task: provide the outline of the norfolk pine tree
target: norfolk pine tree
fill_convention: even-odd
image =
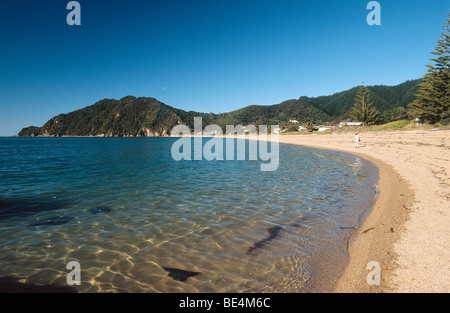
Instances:
[[[350,117],[355,121],[362,122],[364,126],[367,125],[375,124],[379,119],[380,112],[373,106],[373,102],[371,101],[370,92],[368,88],[363,85],[359,89],[355,98],[355,102],[354,107],[350,113]]]
[[[449,31],[450,29],[450,13],[449,13],[443,28],[444,32],[441,34],[441,38],[438,42],[435,51],[430,52],[437,57],[430,59],[434,64],[427,65],[428,69],[421,84],[419,84],[419,93],[415,96],[418,98],[409,105],[412,114],[418,117],[423,121],[427,121],[433,124],[440,122],[447,125],[450,118],[450,37]]]

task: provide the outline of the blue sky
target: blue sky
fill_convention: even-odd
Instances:
[[[303,96],[328,95],[360,85],[363,80],[366,85],[395,85],[408,80],[422,77],[441,33],[450,4],[449,0],[381,0],[381,26],[369,26],[366,21],[368,0],[315,1],[231,0],[216,0],[78,1],[81,6],[81,26],[69,26],[66,22],[68,0],[48,0],[44,1],[0,0],[0,136],[16,135],[24,126],[41,126],[53,116],[85,107],[105,98],[121,98],[128,95],[153,97],[173,107],[204,112],[227,112],[252,104],[268,105]]]

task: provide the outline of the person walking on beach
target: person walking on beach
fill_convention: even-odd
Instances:
[[[355,148],[359,148],[359,143],[361,140],[358,134],[359,133],[355,133]]]

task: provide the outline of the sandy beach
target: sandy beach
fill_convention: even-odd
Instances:
[[[349,250],[350,261],[345,272],[336,286],[335,292],[450,292],[450,217],[449,213],[450,199],[450,131],[410,130],[412,131],[368,132],[360,133],[361,141],[359,149],[354,148],[354,133],[313,134],[301,135],[280,135],[280,142],[349,152],[365,158],[375,163],[380,168],[379,194],[373,209],[364,222],[362,226],[353,236]],[[379,262],[381,269],[381,285],[367,285],[367,277],[371,270],[366,268],[370,261]]]

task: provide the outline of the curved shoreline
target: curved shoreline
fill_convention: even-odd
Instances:
[[[352,153],[375,163],[379,169],[379,195],[373,208],[352,241],[350,247],[350,261],[344,273],[336,285],[335,292],[450,292],[450,270],[448,262],[450,258],[450,216],[448,209],[450,198],[449,186],[450,178],[450,131],[415,131],[367,132],[361,133],[362,144],[358,150],[353,147],[353,134],[348,132],[327,134],[280,135],[280,143],[294,144]],[[371,261],[377,261],[381,267],[381,286],[368,286],[367,277],[372,270],[365,267]]]
[[[375,163],[379,169],[378,191],[378,195],[373,207],[362,222],[361,227],[353,234],[349,250],[350,260],[345,271],[338,282],[335,292],[394,292],[395,290],[391,284],[394,271],[397,267],[396,260],[398,256],[395,251],[395,244],[400,238],[400,234],[405,231],[405,223],[409,217],[407,208],[411,206],[414,194],[409,185],[391,166],[379,160],[360,153],[355,154]],[[372,269],[367,269],[367,265],[374,260],[380,264],[381,272],[381,282],[379,286],[375,285],[370,286],[367,282],[367,277]]]
[[[399,238],[400,233],[404,230],[404,223],[408,217],[407,211],[403,208],[410,206],[413,193],[409,186],[391,166],[377,159],[356,151],[350,151],[329,147],[307,144],[289,140],[285,136],[280,136],[280,143],[300,145],[318,149],[324,149],[350,153],[356,155],[374,163],[379,168],[378,194],[372,209],[365,215],[360,227],[350,236],[349,255],[349,261],[342,275],[337,282],[333,292],[345,293],[378,292],[392,292],[393,288],[388,284],[392,270],[396,268],[395,263],[396,255],[394,251],[394,244]],[[371,272],[365,268],[370,261],[377,261],[381,268],[381,286],[368,286],[367,281],[367,275]],[[392,210],[385,210],[388,205]]]

